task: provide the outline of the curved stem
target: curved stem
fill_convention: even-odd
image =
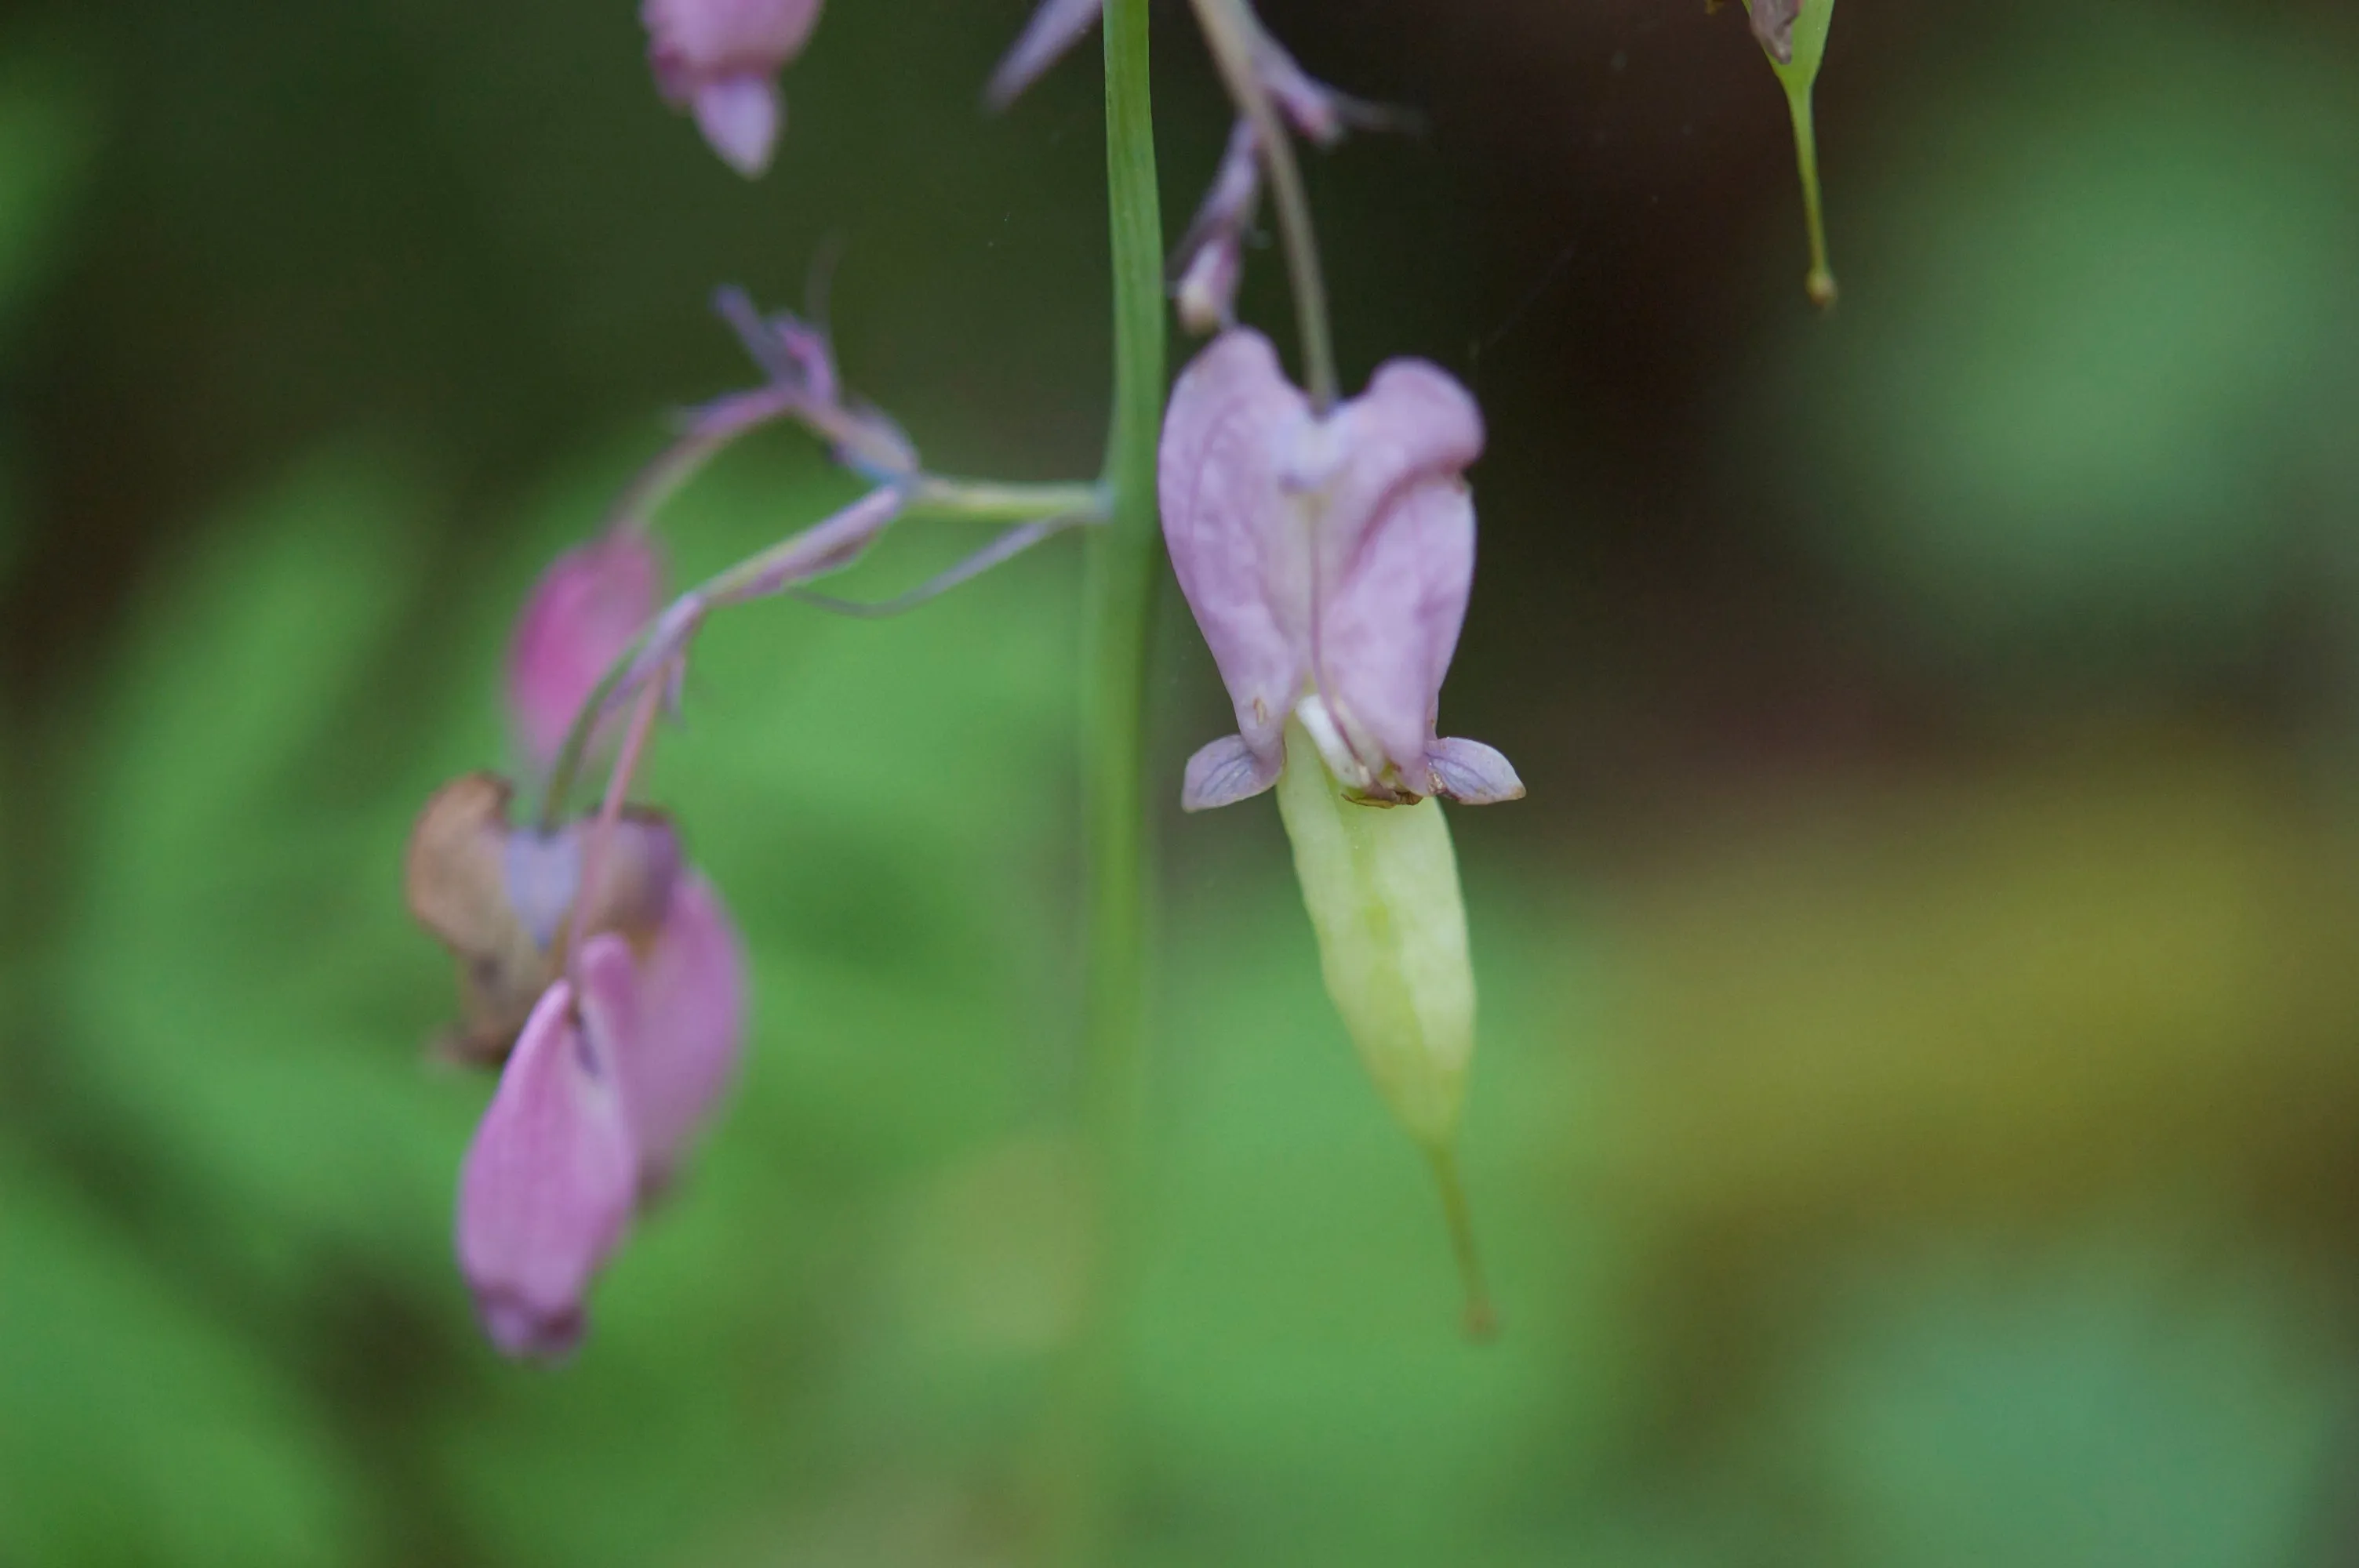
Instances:
[[[1240,111],[1254,126],[1269,182],[1293,292],[1304,360],[1305,385],[1315,409],[1323,414],[1338,401],[1340,391],[1321,266],[1309,203],[1287,125],[1269,96],[1258,67],[1262,27],[1245,0],[1193,0],[1198,18],[1223,77]]]
[[[1108,523],[1089,530],[1082,734],[1087,849],[1087,999],[1078,1087],[1082,1155],[1087,1165],[1091,1261],[1080,1326],[1062,1373],[1048,1462],[1052,1557],[1075,1563],[1102,1562],[1111,1501],[1117,1489],[1121,1344],[1129,1281],[1146,1055],[1146,919],[1148,875],[1143,783],[1146,657],[1158,552],[1157,456],[1167,377],[1163,246],[1150,107],[1147,0],[1105,0],[1104,28],[1107,146],[1114,316],[1114,396],[1104,471]]]

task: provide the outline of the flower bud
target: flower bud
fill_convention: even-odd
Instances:
[[[819,16],[821,0],[645,0],[640,16],[649,36],[649,61],[660,92],[669,102],[690,110],[709,145],[728,165],[749,178],[760,175],[767,166],[785,115],[776,77],[784,65],[801,51]]]
[[[509,708],[521,746],[535,770],[546,770],[554,762],[584,702],[656,612],[662,588],[662,564],[653,543],[636,532],[619,531],[563,554],[540,576],[518,619],[508,659],[506,686]]]
[[[1206,334],[1234,326],[1234,307],[1244,272],[1243,236],[1258,206],[1261,191],[1258,135],[1250,120],[1237,121],[1214,178],[1175,253],[1179,272],[1172,294],[1183,326],[1191,332]]]
[[[1193,253],[1173,290],[1176,310],[1185,330],[1205,336],[1234,325],[1234,305],[1242,279],[1244,260],[1242,240],[1232,232],[1210,239]]]
[[[580,995],[563,979],[550,985],[532,1011],[462,1165],[455,1239],[459,1261],[489,1338],[511,1357],[549,1357],[570,1352],[584,1332],[584,1298],[593,1278],[629,1227],[639,1186],[639,1159],[628,1119],[619,1064],[636,1015],[629,948],[618,936],[605,935],[592,939],[582,951]]]

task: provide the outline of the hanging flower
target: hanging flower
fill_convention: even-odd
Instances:
[[[1474,517],[1462,470],[1481,452],[1483,427],[1472,398],[1433,365],[1398,361],[1381,368],[1364,395],[1321,415],[1285,377],[1266,339],[1233,330],[1206,348],[1179,378],[1158,456],[1160,501],[1173,567],[1231,695],[1240,732],[1201,750],[1187,766],[1182,806],[1195,811],[1239,801],[1276,785],[1329,990],[1378,1090],[1455,1191],[1450,1154],[1473,1044],[1474,988],[1454,854],[1435,795],[1475,804],[1519,797],[1524,788],[1503,755],[1480,742],[1436,738],[1438,696],[1462,622],[1472,576]]]
[[[735,929],[711,882],[685,865],[674,827],[660,813],[629,808],[605,820],[565,820],[545,827],[512,821],[513,789],[504,778],[477,772],[442,787],[423,809],[408,848],[405,879],[411,912],[456,957],[463,1016],[445,1047],[457,1059],[501,1066],[501,1079],[462,1164],[456,1232],[457,1255],[488,1336],[507,1355],[561,1355],[580,1338],[588,1287],[641,1207],[661,1191],[734,1076],[745,1028],[745,967]],[[623,532],[560,557],[529,596],[512,646],[507,684],[512,716],[530,762],[544,772],[606,672],[639,636],[658,589],[655,557],[642,537]]]
[[[1171,399],[1159,453],[1159,492],[1166,535],[1176,573],[1234,703],[1240,733],[1203,748],[1189,762],[1182,805],[1190,811],[1220,806],[1269,789],[1285,762],[1284,728],[1298,721],[1338,779],[1363,799],[1397,803],[1440,794],[1472,805],[1519,797],[1523,787],[1505,758],[1485,744],[1435,736],[1439,695],[1462,623],[1473,573],[1474,514],[1462,471],[1480,454],[1484,431],[1473,400],[1438,366],[1405,360],[1380,368],[1366,393],[1321,416],[1283,375],[1275,351],[1260,334],[1242,329],[1220,335],[1181,374]]]
[[[625,527],[567,553],[550,566],[536,585],[516,624],[508,657],[506,689],[509,709],[524,755],[537,773],[551,766],[582,707],[601,679],[658,611],[664,576],[659,554],[644,534]]]
[[[776,79],[783,67],[801,52],[818,19],[821,0],[644,0],[640,16],[649,37],[648,59],[658,87],[667,101],[690,111],[710,146],[734,169],[750,179],[766,170],[784,122],[784,103]]]
[[[592,1278],[627,1230],[639,1190],[639,1162],[625,1103],[620,1060],[636,1026],[630,953],[619,936],[592,938],[582,952],[581,992],[562,979],[548,988],[530,1015],[462,1165],[455,1240],[457,1255],[487,1336],[508,1356],[553,1357],[571,1350],[584,1329],[583,1302]]]

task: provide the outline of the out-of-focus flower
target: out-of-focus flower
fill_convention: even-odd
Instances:
[[[1379,369],[1366,392],[1322,415],[1285,378],[1273,348],[1259,333],[1237,329],[1216,338],[1180,375],[1169,408],[1158,463],[1164,528],[1176,574],[1231,693],[1240,733],[1202,749],[1189,762],[1182,806],[1193,811],[1228,804],[1270,788],[1286,762],[1285,726],[1297,720],[1343,785],[1368,801],[1400,802],[1442,794],[1473,805],[1518,797],[1523,788],[1505,758],[1487,745],[1435,735],[1439,693],[1461,630],[1473,575],[1474,511],[1461,472],[1481,453],[1484,428],[1473,399],[1447,373],[1424,362],[1395,361]]]
[[[680,860],[676,834],[658,814],[631,810],[617,821],[601,860],[597,887],[582,890],[585,824],[571,821],[546,831],[510,823],[512,786],[495,774],[477,772],[452,781],[430,798],[413,830],[406,856],[405,886],[411,913],[458,960],[462,1021],[445,1045],[462,1061],[496,1062],[505,1057],[543,991],[557,977],[560,935],[579,943],[596,934],[618,932],[642,946],[652,942],[671,904]]]
[[[546,1357],[567,1351],[582,1335],[583,1295],[639,1206],[667,1185],[689,1142],[734,1076],[747,1011],[745,964],[736,932],[711,883],[684,865],[676,832],[665,816],[643,809],[541,827],[511,821],[512,787],[498,776],[478,772],[451,782],[431,797],[412,833],[404,868],[410,909],[457,958],[463,1016],[448,1046],[458,1059],[503,1065],[501,1081],[462,1164],[456,1235],[458,1256],[488,1336],[507,1355]],[[583,703],[648,620],[657,573],[651,550],[635,535],[619,534],[561,557],[530,596],[515,641],[507,682],[514,719],[536,764],[546,768]]]
[[[829,442],[839,463],[884,483],[909,478],[919,470],[919,457],[906,433],[891,416],[869,402],[846,393],[835,363],[832,342],[825,330],[785,310],[764,315],[742,289],[725,287],[714,295],[714,308],[768,380],[764,386],[725,396],[697,413],[694,425],[734,430],[748,411],[766,418],[778,415],[792,417]]]
[[[690,110],[712,148],[736,171],[751,178],[766,170],[784,122],[784,103],[776,79],[781,69],[802,50],[818,19],[821,0],[644,0],[640,16],[649,37],[648,59],[659,89],[669,102]]]
[[[488,1337],[507,1356],[546,1357],[571,1351],[584,1329],[583,1301],[593,1276],[626,1232],[639,1191],[640,1167],[626,1107],[621,1060],[635,1025],[631,953],[619,937],[605,935],[588,942],[582,954],[580,991],[562,979],[547,989],[529,1017],[462,1165],[455,1237],[457,1257]]]
[[[1253,17],[1248,16],[1253,65],[1266,92],[1296,130],[1321,146],[1332,146],[1351,127],[1370,128],[1398,124],[1409,118],[1397,112],[1345,95],[1308,75],[1292,55]],[[1043,0],[1026,28],[996,69],[985,92],[987,104],[1003,110],[1069,51],[1101,19],[1104,0]]]
[[[553,762],[584,701],[658,610],[662,586],[662,563],[653,543],[636,530],[622,529],[559,557],[532,589],[517,623],[507,661],[507,702],[524,752],[535,769],[545,770]]]
[[[1045,0],[995,70],[986,89],[986,101],[993,109],[1003,109],[1049,69],[1101,19],[1103,0]]]
[[[506,784],[481,773],[447,785],[429,806],[411,848],[413,908],[458,955],[468,1018],[457,1054],[478,1062],[504,1062],[501,1083],[462,1167],[458,1234],[460,1260],[492,1339],[509,1355],[554,1355],[579,1336],[581,1297],[638,1202],[658,1194],[734,1076],[745,1036],[745,967],[737,934],[711,883],[681,864],[669,826],[646,813],[619,819],[594,858],[588,842],[597,826],[579,821],[543,835],[505,822]],[[596,887],[584,897],[585,863],[594,859]]]

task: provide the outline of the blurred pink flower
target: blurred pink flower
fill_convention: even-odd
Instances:
[[[644,0],[640,16],[649,37],[649,62],[660,92],[669,102],[690,111],[706,140],[723,161],[749,178],[766,169],[784,122],[784,104],[776,79],[780,70],[802,50],[818,19],[821,0]]]
[[[457,1256],[487,1335],[503,1353],[516,1357],[554,1357],[571,1350],[584,1332],[583,1301],[592,1280],[628,1228],[640,1172],[625,1104],[620,1061],[630,1001],[631,962],[627,946],[616,935],[593,937],[582,951],[581,994],[561,979],[546,990],[523,1031],[462,1165],[456,1230]]]
[[[734,1078],[743,1044],[745,1007],[745,965],[734,927],[708,881],[685,872],[673,881],[666,912],[643,952],[610,931],[582,944],[571,979],[557,978],[543,992],[508,1059],[462,1167],[456,1234],[458,1259],[489,1338],[509,1356],[548,1357],[570,1350],[583,1332],[585,1298],[596,1272],[623,1238],[636,1212],[667,1185],[687,1145]]]
[[[656,612],[662,589],[662,562],[653,544],[637,532],[618,531],[560,556],[535,584],[519,618],[508,655],[506,691],[509,707],[524,752],[535,769],[544,771],[553,762],[584,701]]]

